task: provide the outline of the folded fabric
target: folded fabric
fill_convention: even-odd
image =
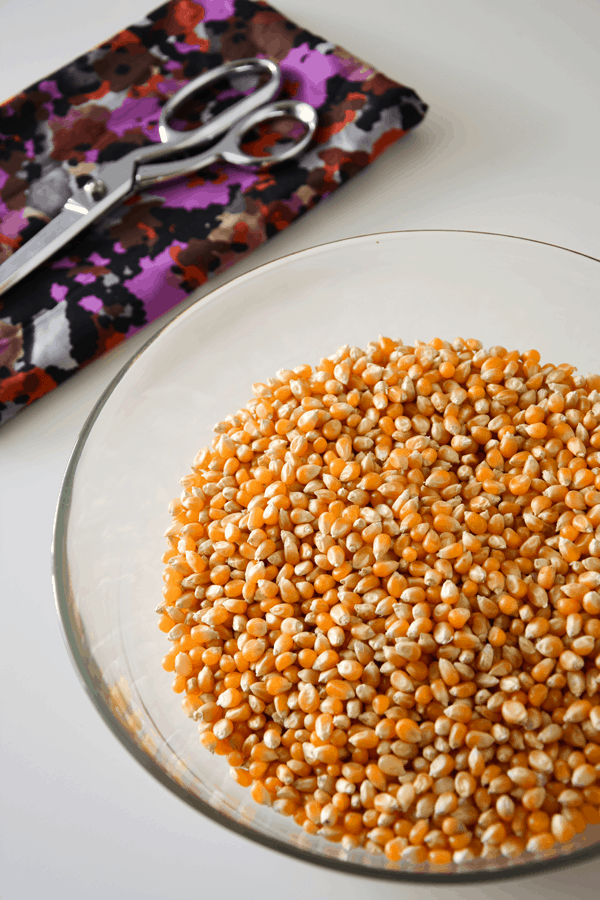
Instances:
[[[258,56],[275,60],[283,71],[281,97],[307,101],[318,110],[319,122],[314,141],[299,158],[269,171],[218,164],[203,172],[130,197],[108,217],[69,244],[66,250],[0,297],[0,424],[75,372],[173,307],[211,276],[225,270],[320,202],[421,121],[427,108],[414,91],[391,80],[366,63],[290,21],[266,3],[249,0],[174,0],[0,106],[0,263],[58,214],[68,197],[106,163],[158,140],[157,127],[161,105],[192,78],[226,61]]]

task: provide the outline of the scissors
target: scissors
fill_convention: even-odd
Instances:
[[[97,219],[105,214],[133,192],[195,172],[221,161],[234,165],[263,168],[288,160],[300,154],[311,140],[316,128],[317,114],[314,108],[305,102],[287,101],[270,102],[279,90],[281,79],[280,67],[269,59],[250,58],[226,63],[195,78],[170,98],[161,109],[158,130],[161,142],[137,149],[116,162],[108,164],[68,199],[56,217],[0,265],[0,295],[23,279]],[[190,131],[175,130],[169,124],[186,101],[199,91],[229,76],[265,75],[269,75],[266,82],[206,123]],[[253,127],[283,116],[294,119],[303,126],[303,135],[291,143],[277,143],[269,156],[251,156],[241,149],[244,137]],[[190,157],[189,152],[216,141],[210,148]]]

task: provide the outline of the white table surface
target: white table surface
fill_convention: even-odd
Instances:
[[[597,896],[600,861],[526,880],[457,888],[398,885],[354,878],[304,864],[254,845],[210,823],[159,785],[127,754],[100,719],[81,688],[64,647],[53,603],[49,552],[55,503],[70,451],[94,402],[119,368],[159,326],[160,321],[86,369],[4,427],[0,433],[0,591],[3,613],[0,627],[2,687],[1,760],[3,859],[0,869],[1,900],[72,900],[195,900],[202,897],[259,900],[365,900],[376,892],[378,900],[442,898],[592,899]],[[338,43],[417,90],[431,108],[424,123],[351,184],[231,272],[231,276],[292,251],[357,234],[387,230],[445,228],[500,232],[540,239],[600,257],[600,64],[600,4],[593,0],[339,0],[279,0],[275,5],[296,21]],[[152,0],[0,0],[0,97],[8,97],[147,13]]]

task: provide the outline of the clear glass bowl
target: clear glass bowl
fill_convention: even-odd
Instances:
[[[245,404],[251,395],[250,385],[303,362],[315,363],[344,344],[362,345],[382,334],[403,340],[470,337],[512,349],[539,349],[545,362],[576,364],[583,373],[599,371],[600,261],[550,245],[512,237],[469,232],[427,231],[369,235],[320,246],[283,258],[236,278],[175,317],[125,366],[97,403],[79,438],[66,473],[56,516],[54,556],[55,595],[70,651],[89,696],[111,730],[134,757],[164,785],[204,815],[254,841],[309,862],[363,876],[447,884],[524,875],[574,863],[600,854],[600,827],[590,827],[570,845],[556,847],[544,857],[524,856],[519,863],[499,858],[438,870],[410,867],[358,850],[347,853],[340,846],[306,834],[293,821],[254,804],[247,791],[231,781],[226,761],[200,748],[195,722],[186,718],[160,664],[167,643],[158,629],[154,609],[161,596],[161,575],[168,502],[180,492],[179,478],[188,472],[195,453],[212,439],[212,425]]]

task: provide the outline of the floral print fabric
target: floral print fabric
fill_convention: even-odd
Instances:
[[[67,198],[105,163],[118,159],[142,145],[158,141],[157,126],[161,105],[192,78],[226,61],[257,56],[274,59],[283,71],[280,97],[306,101],[318,109],[319,122],[314,141],[299,158],[272,170],[252,170],[223,164],[130,197],[120,207],[69,244],[64,252],[0,297],[0,424],[75,372],[174,306],[213,275],[226,269],[301,216],[374,160],[384,149],[421,121],[427,109],[414,91],[391,80],[366,63],[290,21],[265,3],[251,0],[172,0],[142,20],[0,106],[0,263],[58,214]]]

